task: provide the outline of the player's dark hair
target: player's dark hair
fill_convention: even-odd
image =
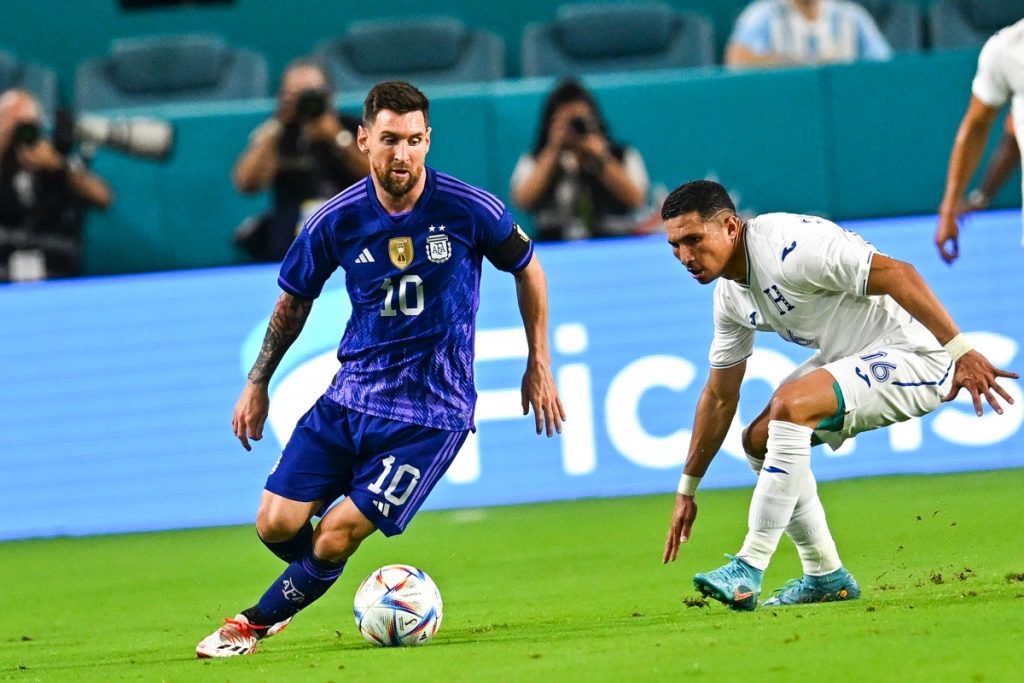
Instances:
[[[662,220],[667,220],[688,213],[697,212],[704,221],[724,210],[736,211],[735,206],[724,187],[717,182],[706,180],[695,180],[680,185],[667,196],[662,206],[661,213]]]
[[[594,120],[600,133],[606,138],[610,138],[607,125],[593,96],[584,86],[574,79],[567,79],[562,81],[550,92],[545,101],[540,124],[532,152],[534,156],[538,155],[548,143],[551,124],[555,114],[561,107],[567,104],[580,101],[585,102],[592,111]]]
[[[387,110],[402,114],[418,111],[423,113],[425,124],[429,127],[429,101],[425,95],[413,85],[403,81],[386,81],[377,84],[369,92],[364,102],[363,113],[363,120],[364,126],[368,127],[372,125],[380,111]]]

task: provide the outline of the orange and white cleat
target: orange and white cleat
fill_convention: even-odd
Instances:
[[[253,654],[257,652],[258,642],[264,638],[269,637],[281,632],[291,622],[290,618],[267,627],[251,624],[243,614],[239,614],[235,618],[225,618],[225,624],[216,631],[202,640],[196,647],[196,654],[198,658],[219,658]]]

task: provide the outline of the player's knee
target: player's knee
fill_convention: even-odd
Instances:
[[[271,543],[279,543],[293,538],[307,520],[296,518],[281,514],[265,506],[261,506],[257,513],[256,524],[258,534],[263,541]]]
[[[807,424],[810,420],[809,410],[811,407],[805,397],[798,390],[794,390],[794,384],[785,384],[776,390],[769,402],[769,416],[771,420],[790,422],[796,424]]]

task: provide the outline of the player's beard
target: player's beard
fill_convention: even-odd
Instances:
[[[383,189],[391,196],[397,198],[402,197],[415,187],[419,180],[422,173],[410,167],[392,167],[376,173],[378,181]],[[397,178],[390,173],[395,168],[408,171],[408,176],[404,179]]]

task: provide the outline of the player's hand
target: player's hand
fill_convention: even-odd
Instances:
[[[697,515],[697,505],[694,497],[677,493],[675,505],[663,553],[663,564],[676,560],[680,545],[687,542],[691,534],[692,526]]]
[[[1014,403],[1012,398],[996,381],[997,377],[1019,379],[1019,374],[994,367],[987,358],[975,350],[971,350],[956,361],[950,392],[944,397],[943,401],[953,400],[959,393],[961,389],[965,389],[970,393],[977,416],[981,416],[983,412],[981,398],[983,395],[996,414],[1003,414],[1003,409],[993,393],[998,393],[1009,405]]]
[[[235,407],[232,419],[232,428],[235,435],[247,451],[251,451],[250,439],[257,441],[263,438],[263,428],[269,412],[269,397],[266,385],[248,381]]]
[[[958,237],[959,233],[959,216],[956,211],[941,211],[939,215],[939,224],[935,236],[935,242],[941,257],[947,264],[951,264],[959,255]]]
[[[529,362],[522,380],[521,392],[523,415],[528,415],[531,406],[534,412],[536,431],[538,435],[545,431],[548,437],[552,437],[555,432],[560,434],[562,430],[562,422],[566,419],[565,412],[560,400],[554,380],[549,367],[536,362]]]

